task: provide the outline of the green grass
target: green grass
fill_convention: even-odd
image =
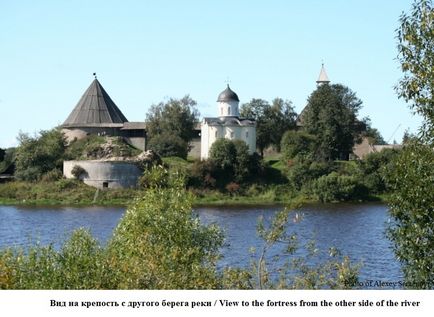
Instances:
[[[170,167],[181,166],[187,166],[191,164],[191,161],[189,161],[179,157],[163,157],[162,160],[165,163]]]
[[[94,201],[96,189],[76,180],[62,179],[55,182],[46,182],[32,183],[19,181],[0,184],[0,204],[33,205],[66,205],[70,206],[83,205],[127,205],[137,195],[138,191],[133,189],[119,189],[100,191],[98,195],[98,199]]]

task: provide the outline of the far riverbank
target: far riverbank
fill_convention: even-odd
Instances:
[[[63,180],[55,182],[41,182],[37,183],[21,182],[13,182],[0,184],[0,205],[44,206],[69,206],[73,207],[88,206],[121,206],[126,207],[140,194],[141,190],[135,189],[125,189],[97,190],[78,181],[70,180]],[[274,186],[268,186],[249,194],[234,194],[224,193],[217,191],[195,191],[193,194],[195,195],[194,206],[233,206],[284,205],[295,200],[307,203],[318,203],[318,199],[301,194],[288,193]],[[388,199],[387,195],[369,196],[364,202],[370,202],[368,201],[386,203]],[[362,202],[359,200],[351,201],[357,203]]]

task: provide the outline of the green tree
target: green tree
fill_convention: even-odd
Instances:
[[[326,160],[347,159],[352,150],[355,141],[360,134],[364,127],[363,123],[357,120],[357,114],[362,105],[362,101],[356,97],[355,93],[351,91],[348,87],[338,84],[331,85],[325,84],[318,87],[310,96],[302,117],[304,130],[317,138],[316,154],[316,159],[321,160]]]
[[[398,61],[400,62],[403,75],[396,88],[399,97],[404,99],[416,113],[420,114],[424,119],[424,125],[421,133],[432,141],[434,137],[434,99],[433,97],[434,89],[434,6],[432,0],[416,0],[413,4],[411,14],[403,13],[400,18],[400,27],[396,30],[398,42]]]
[[[214,161],[216,166],[223,170],[229,170],[231,174],[234,172],[234,168],[236,164],[237,151],[234,143],[230,140],[222,138],[215,141],[212,145],[210,149],[209,155],[210,159]]]
[[[227,182],[234,180],[238,182],[243,182],[248,178],[253,171],[258,171],[257,161],[254,156],[249,154],[248,146],[243,140],[230,140],[222,138],[214,142],[210,150],[210,159],[214,162],[214,166],[220,169],[220,176]]]
[[[173,176],[168,181],[151,183],[141,198],[136,200],[128,209],[114,232],[114,238],[108,243],[109,283],[108,288],[123,289],[206,289],[218,288],[219,283],[216,270],[216,262],[219,257],[219,249],[223,242],[223,237],[219,229],[214,225],[206,226],[202,225],[197,217],[193,215],[192,208],[193,196],[185,190],[182,178]],[[156,174],[161,175],[161,167],[155,167]]]
[[[192,139],[194,135],[194,128],[198,121],[198,112],[196,108],[196,102],[187,95],[180,99],[170,99],[166,102],[161,102],[155,105],[152,105],[146,116],[146,121],[149,147],[156,150],[162,156],[175,156],[186,157],[185,153],[188,153],[189,147],[189,143]],[[172,149],[168,144],[171,138],[175,138],[176,145]]]
[[[399,96],[409,102],[412,109],[423,117],[424,121],[418,138],[408,138],[403,149],[387,175],[387,181],[393,192],[390,202],[390,212],[394,221],[389,230],[389,235],[394,244],[395,252],[398,258],[403,264],[403,269],[408,288],[425,289],[434,289],[434,154],[433,150],[434,142],[434,15],[433,2],[428,0],[418,0],[413,3],[411,12],[402,14],[400,18],[400,25],[397,30],[398,48],[398,56],[404,76],[399,82],[396,88]]]
[[[418,289],[434,289],[434,168],[434,155],[432,146],[415,142],[405,146],[398,157],[390,165],[387,176],[388,185],[393,191],[389,201],[390,213],[394,221],[389,229],[389,236],[393,242],[396,256],[402,264],[407,288]]]
[[[15,153],[16,149],[14,148],[9,148],[5,150],[5,155],[4,153],[3,161],[0,161],[0,173],[6,172],[4,173],[9,173],[13,174],[14,172],[15,166],[14,168],[15,157]]]
[[[370,144],[384,145],[387,143],[386,142],[382,136],[378,129],[372,127],[371,121],[369,117],[363,118],[363,122],[365,126],[365,130],[363,131],[362,132],[361,137],[367,137],[369,141]]]
[[[279,98],[275,98],[270,105],[267,101],[260,99],[253,99],[248,103],[242,104],[240,112],[241,116],[255,119],[257,124],[256,134],[257,138],[256,143],[262,157],[264,149],[271,145],[275,146],[280,152],[280,142],[284,132],[295,127],[296,114],[290,101]]]
[[[0,148],[0,162],[3,162],[6,152],[4,149]]]
[[[54,169],[62,169],[64,152],[66,145],[64,135],[58,128],[45,131],[40,131],[38,136],[32,137],[27,134],[20,133],[18,137],[19,145],[16,150],[16,170],[15,175],[18,179],[30,181],[34,181],[38,180],[46,173]]]

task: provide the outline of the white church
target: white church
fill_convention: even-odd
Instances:
[[[201,159],[208,159],[210,149],[213,143],[220,138],[225,138],[231,140],[242,140],[248,145],[249,153],[252,154],[256,151],[256,123],[253,119],[241,118],[239,114],[239,99],[237,94],[227,85],[227,88],[219,94],[217,101],[218,105],[218,117],[205,117],[202,122],[201,127]]]

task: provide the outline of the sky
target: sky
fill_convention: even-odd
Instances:
[[[309,96],[315,89],[322,61],[332,83],[340,83],[349,87],[364,102],[359,118],[370,116],[373,126],[379,130],[386,141],[401,141],[404,131],[416,132],[422,120],[413,115],[404,101],[398,99],[394,87],[402,75],[397,58],[396,30],[400,13],[410,11],[411,0],[329,0],[205,1],[195,0],[169,1],[95,0],[89,1],[67,0],[14,1],[0,0],[0,147],[16,146],[18,132],[34,134],[41,130],[47,130],[63,123],[93,79],[92,73],[96,72],[100,82],[129,121],[143,121],[150,106],[171,97],[180,98],[187,94],[197,101],[201,116],[217,116],[217,96],[225,88],[227,80],[243,104],[256,97],[270,101],[276,97],[290,100],[298,113],[303,109]]]

